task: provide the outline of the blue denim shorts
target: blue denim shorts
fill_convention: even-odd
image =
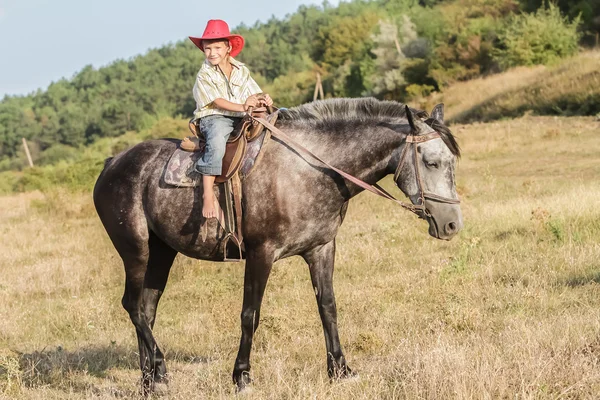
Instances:
[[[225,154],[226,143],[235,126],[240,122],[242,118],[236,117],[232,117],[221,115],[210,115],[204,117],[199,120],[199,127],[201,132],[205,135],[206,141],[206,147],[202,157],[196,162],[195,169],[199,174],[218,176],[222,174],[222,161]]]

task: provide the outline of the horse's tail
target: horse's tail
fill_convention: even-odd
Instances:
[[[102,177],[105,173],[107,169],[110,165],[111,164],[114,157],[109,157],[104,160],[104,164],[102,169],[100,172],[96,181],[96,186],[101,179]]]
[[[104,169],[106,169],[109,165],[113,159],[115,157],[109,157],[105,159],[104,164],[103,170]]]
[[[102,185],[103,177],[106,172],[107,169],[110,165],[114,157],[109,157],[104,160],[104,165],[102,170],[99,174],[97,179],[96,180],[92,194],[92,195],[96,209],[100,216],[100,209],[98,208],[98,204],[97,202],[99,193],[99,189]]]

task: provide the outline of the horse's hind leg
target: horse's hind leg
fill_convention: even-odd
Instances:
[[[136,329],[140,359],[140,366],[142,374],[142,389],[145,395],[151,392],[154,388],[154,381],[157,374],[159,379],[163,379],[166,372],[164,364],[164,356],[158,347],[151,330],[155,316],[156,306],[164,288],[170,267],[176,254],[173,249],[167,249],[152,233],[146,238],[134,238],[130,237],[122,241],[114,241],[124,263],[126,276],[125,291],[122,301],[123,306],[129,314],[130,318]],[[161,251],[166,253],[161,255]]]
[[[123,250],[118,249],[124,263],[126,277],[124,294],[122,300],[122,305],[128,313],[133,324],[136,330],[142,377],[143,391],[145,396],[152,388],[151,376],[153,375],[148,360],[155,346],[155,342],[143,311],[142,304],[142,299],[144,282],[149,255],[147,246],[137,249],[133,248],[125,254]]]
[[[312,283],[316,297],[324,332],[326,345],[328,374],[331,379],[342,378],[352,376],[352,371],[347,365],[340,343],[337,325],[337,312],[333,287],[333,277],[335,253],[335,240],[323,245],[312,249],[302,256],[309,265]]]
[[[157,305],[165,288],[169,273],[177,252],[167,245],[152,232],[150,232],[149,243],[149,257],[147,269],[144,282],[144,286],[142,298],[142,309],[148,325],[153,329],[155,321]],[[150,363],[153,357],[153,361],[149,369],[152,374],[153,381],[156,383],[167,383],[166,373],[167,373],[163,354],[157,345],[152,357],[146,357],[145,362]]]
[[[243,390],[250,381],[249,375],[250,367],[250,357],[253,335],[258,327],[261,304],[264,292],[273,263],[273,255],[265,251],[264,247],[257,249],[249,249],[246,255],[246,263],[244,281],[244,292],[241,319],[242,332],[238,354],[236,359],[232,376],[234,382],[237,386],[238,390]]]

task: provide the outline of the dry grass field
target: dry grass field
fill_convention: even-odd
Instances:
[[[324,339],[306,265],[298,258],[277,262],[268,285],[252,355],[254,390],[243,397],[250,399],[589,399],[600,397],[600,122],[595,118],[528,117],[492,123],[453,126],[464,153],[457,172],[466,229],[450,243],[428,237],[426,224],[396,206],[367,193],[353,200],[339,236],[335,281],[341,340],[349,363],[361,376],[356,380],[328,383]],[[123,266],[95,214],[90,194],[75,195],[58,190],[0,197],[0,398],[33,399],[137,398],[139,385],[137,346],[134,329],[120,303],[124,279]],[[202,262],[178,256],[159,309],[155,334],[165,353],[172,382],[167,399],[233,398],[234,391],[230,376],[239,341],[243,264]],[[383,185],[397,194],[390,179]]]

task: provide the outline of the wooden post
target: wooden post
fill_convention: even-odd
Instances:
[[[313,101],[316,101],[319,91],[318,93],[319,88],[320,78],[320,74],[321,73],[317,72],[317,83],[316,81],[313,97]]]
[[[395,37],[394,40],[396,48],[399,54],[402,56],[403,53],[402,52],[400,44],[397,37]]]
[[[321,76],[319,72],[317,72],[317,80],[313,96],[313,101],[315,101],[316,100],[319,95],[320,97],[320,99],[324,99],[323,87],[322,85]]]
[[[599,37],[600,35],[597,31],[596,34],[596,48],[600,47],[599,46],[599,41],[600,37]]]
[[[323,100],[324,98],[324,94],[323,89],[322,82],[319,74],[319,81],[318,79],[319,89],[320,99]]]
[[[25,150],[26,154],[29,164],[30,167],[34,167],[34,166],[30,153],[27,143],[25,138],[22,138],[23,145]]]

